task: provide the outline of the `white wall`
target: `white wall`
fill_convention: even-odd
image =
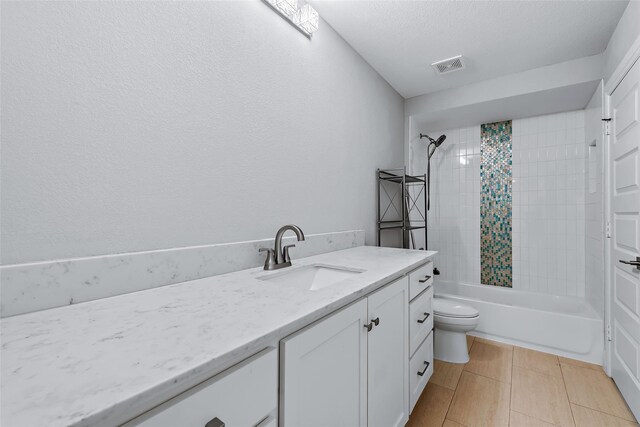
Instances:
[[[601,83],[585,110],[585,137],[588,151],[585,160],[585,170],[586,201],[585,210],[586,215],[585,263],[585,287],[586,297],[595,310],[604,317],[604,232],[603,164],[604,154],[604,149],[602,126],[602,110],[603,100]]]
[[[640,37],[640,2],[635,0],[629,2],[610,39],[604,54],[605,63],[604,68],[605,83],[610,78],[629,50]]]
[[[397,167],[403,163],[403,99],[324,22],[310,42],[260,1],[238,2],[3,2],[1,19],[2,55],[1,262],[5,264],[246,240],[271,237],[281,224],[296,223],[309,233],[365,228],[368,244],[374,241],[376,167]]]
[[[604,58],[602,54],[590,56],[507,75],[467,85],[410,98],[405,101],[405,116],[427,116],[442,110],[449,110],[472,105],[482,105],[493,101],[502,100],[525,95],[556,90],[581,84],[601,80]]]

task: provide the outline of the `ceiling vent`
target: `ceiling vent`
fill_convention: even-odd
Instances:
[[[440,74],[445,74],[456,71],[464,69],[465,67],[464,61],[462,55],[459,55],[454,57],[440,61],[434,62],[436,63],[431,64],[436,70]]]

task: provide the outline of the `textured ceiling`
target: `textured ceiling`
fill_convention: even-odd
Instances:
[[[321,16],[403,96],[407,98],[603,52],[628,2],[623,1],[348,1],[310,0]],[[437,75],[429,64],[460,54],[465,56],[467,69],[444,75]]]

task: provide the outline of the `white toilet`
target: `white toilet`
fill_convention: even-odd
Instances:
[[[479,321],[479,312],[471,306],[462,304],[450,299],[434,297],[433,304],[435,333],[434,338],[434,358],[451,363],[467,363],[469,360],[466,338],[466,333],[476,328]]]

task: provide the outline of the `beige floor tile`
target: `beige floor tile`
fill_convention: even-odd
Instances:
[[[435,384],[455,390],[464,367],[464,364],[454,364],[434,359],[434,370],[429,382]]]
[[[453,390],[430,383],[428,383],[420,398],[412,412],[407,427],[440,427],[444,421],[445,417],[454,394]]]
[[[510,426],[513,427],[555,427],[555,425],[546,422],[529,416],[515,411],[510,411]]]
[[[442,427],[465,427],[463,425],[453,421],[446,419]]]
[[[560,377],[562,377],[559,361],[557,356],[519,347],[514,347],[513,361],[513,365],[522,367],[549,375]]]
[[[470,350],[474,341],[475,337],[470,335],[466,335],[467,345],[468,350]]]
[[[601,371],[603,370],[603,367],[599,365],[585,362],[573,359],[562,357],[558,357],[560,363],[562,364],[566,364]]]
[[[465,365],[464,370],[470,372],[510,384],[511,380],[512,363],[513,351],[511,346],[495,345],[482,339],[476,338],[470,352],[470,361]]]
[[[589,408],[632,421],[636,421],[626,405],[615,384],[602,370],[597,370],[570,365],[562,364],[561,367],[569,399],[572,403]]]
[[[463,372],[447,415],[448,419],[467,426],[488,426],[495,427],[508,425],[509,419],[509,385],[492,379],[467,372]]]
[[[519,367],[513,367],[513,382],[511,392],[511,410],[561,426],[573,426],[573,420],[569,403],[562,378],[556,377]]]
[[[587,408],[573,404],[571,406],[575,422],[577,427],[601,427],[605,426],[610,427],[637,427],[638,424],[620,418]]]

